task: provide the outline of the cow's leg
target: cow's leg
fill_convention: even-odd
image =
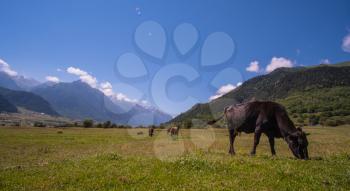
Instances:
[[[229,154],[233,155],[235,154],[234,145],[234,141],[236,136],[235,131],[234,129],[229,129],[229,137],[230,143]]]
[[[256,153],[256,149],[260,141],[260,138],[265,125],[267,124],[267,120],[266,116],[263,112],[261,113],[260,113],[256,121],[254,139],[254,144],[252,150],[250,154],[253,155],[257,154]]]
[[[274,137],[272,136],[270,136],[268,137],[270,146],[271,152],[272,155],[276,155],[276,152],[274,147],[275,145]]]
[[[259,143],[261,135],[262,134],[260,126],[258,126],[255,131],[254,138],[254,143],[251,153],[250,153],[252,156],[256,154],[256,149]]]

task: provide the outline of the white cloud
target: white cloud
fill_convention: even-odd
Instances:
[[[343,38],[342,47],[343,51],[350,53],[350,33]]]
[[[100,83],[99,88],[99,90],[105,94],[107,96],[111,98],[113,99],[111,100],[124,101],[132,103],[138,103],[143,104],[143,101],[140,101],[136,99],[132,99],[130,98],[126,95],[122,93],[115,92],[113,91],[113,87],[110,82],[107,81],[105,82]]]
[[[90,75],[83,75],[79,77],[81,78],[80,79],[84,82],[88,84],[92,87],[96,88],[97,86],[97,79],[94,77]]]
[[[124,94],[121,93],[117,93],[117,97],[120,101],[121,100],[134,103],[138,102],[138,100],[136,99],[131,99]]]
[[[100,87],[104,89],[112,89],[112,87],[111,83],[107,81],[108,82],[104,82],[100,84]]]
[[[271,72],[276,69],[282,67],[286,67],[290,68],[293,67],[293,62],[290,60],[283,57],[273,57],[271,60],[270,64],[266,66],[266,72]]]
[[[135,103],[133,104],[138,103],[142,103],[142,101],[140,102],[140,101],[136,99],[132,99],[125,95],[126,94],[120,93],[114,93],[109,96],[112,100],[123,101],[131,103]]]
[[[320,64],[330,64],[331,63],[329,59],[321,59]]]
[[[143,100],[140,102],[144,105],[149,105],[148,101],[147,100]]]
[[[248,67],[247,66],[246,71],[253,72],[258,72],[259,70],[259,62],[257,61],[252,61]]]
[[[78,76],[79,76],[79,77],[81,81],[86,83],[92,87],[95,88],[97,88],[97,79],[89,74],[85,71],[82,70],[78,68],[72,67],[68,67],[66,71],[71,74]]]
[[[100,91],[101,91],[107,96],[112,96],[114,94],[113,89],[113,88],[110,82],[104,82],[100,84]]]
[[[73,67],[69,67],[68,69],[67,67],[67,72],[71,74],[73,74],[79,76],[88,75],[88,73],[78,68]]]
[[[46,78],[45,78],[48,82],[59,83],[60,81],[58,77],[52,76],[46,76]]]
[[[5,62],[4,60],[0,59],[0,71],[4,72],[10,76],[17,76],[18,73],[10,68],[10,65]]]
[[[224,85],[219,88],[215,94],[215,95],[212,96],[208,99],[211,101],[220,97],[229,92],[233,90],[242,84],[242,82],[238,82],[237,85],[229,84]]]

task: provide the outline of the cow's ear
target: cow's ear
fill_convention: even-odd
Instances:
[[[289,136],[293,138],[298,137],[300,135],[300,131],[298,131],[300,130],[296,131],[290,134]]]
[[[298,128],[297,126],[297,130],[301,132],[302,132],[302,129],[300,125]]]

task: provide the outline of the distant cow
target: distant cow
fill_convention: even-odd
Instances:
[[[145,134],[141,131],[136,133],[138,134],[136,135],[141,135]]]
[[[151,138],[154,134],[154,127],[150,127],[149,130],[149,135]]]
[[[167,134],[169,134],[171,130],[171,128],[168,128],[167,130]]]
[[[248,103],[233,105],[225,108],[222,116],[212,121],[208,122],[208,124],[213,124],[225,116],[228,125],[230,144],[229,154],[235,154],[233,143],[238,132],[254,133],[254,144],[250,155],[255,155],[257,146],[259,142],[262,133],[268,136],[272,155],[275,155],[274,138],[284,138],[288,145],[294,156],[300,159],[308,159],[308,141],[306,137],[306,133],[300,128],[296,128],[290,119],[284,107],[278,103],[272,102],[253,101]]]
[[[168,134],[170,133],[171,136],[176,135],[178,135],[179,131],[180,128],[178,127],[172,127],[167,130]]]

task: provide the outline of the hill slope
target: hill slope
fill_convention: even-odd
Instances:
[[[2,87],[14,90],[21,90],[21,89],[17,84],[13,78],[14,77],[12,77],[5,73],[0,71],[0,87]]]
[[[337,87],[350,87],[350,67],[348,62],[335,65],[321,65],[312,67],[280,68],[268,74],[256,77],[246,81],[241,86],[219,98],[204,104],[196,104],[188,111],[179,115],[169,122],[181,122],[194,119],[202,119],[207,120],[212,118],[223,110],[223,108],[231,104],[244,102],[255,99],[258,100],[277,100],[283,103],[284,99],[294,94],[298,94],[300,96],[304,96],[304,93],[308,91],[313,91],[313,99],[315,100],[319,99],[318,94],[322,95],[321,90]],[[333,104],[338,105],[338,99],[332,99],[333,103],[323,101],[319,104],[324,104],[328,105]],[[340,96],[347,96],[344,94],[340,94]],[[288,111],[290,106],[286,105]],[[286,104],[289,102],[284,102]]]
[[[34,87],[39,85],[41,83],[33,79],[18,75],[16,76],[11,76],[4,72],[0,71],[0,87],[2,87],[14,90],[23,90],[27,91]]]
[[[0,87],[0,94],[2,98],[7,100],[10,103],[17,107],[21,107],[26,109],[29,110],[50,115],[59,115],[56,111],[52,109],[51,105],[45,100],[41,97],[32,93],[28,92],[11,90],[9,89]],[[12,111],[7,111],[10,112],[17,112],[17,108],[15,111],[12,106],[10,106]]]
[[[14,113],[19,111],[17,109],[16,106],[11,103],[6,99],[2,96],[0,94],[0,112],[7,112]]]
[[[337,86],[337,87],[307,90],[302,92],[297,92],[293,93],[286,98],[275,100],[287,107],[286,108],[291,115],[292,119],[299,124],[304,124],[311,125],[320,124],[328,126],[333,126],[346,124],[350,124],[350,87],[344,86]]]
[[[60,83],[49,86],[40,86],[31,90],[35,93],[41,96],[49,102],[50,102],[54,109],[63,116],[75,119],[82,119],[89,118],[94,119],[100,121],[112,120],[111,117],[112,113],[106,109],[105,104],[105,98],[101,91],[92,88],[86,84],[78,81],[71,83]]]

